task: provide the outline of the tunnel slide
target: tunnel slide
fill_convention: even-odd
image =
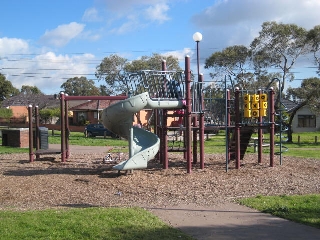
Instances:
[[[130,170],[147,168],[147,164],[149,160],[153,159],[159,150],[160,144],[160,140],[157,135],[144,129],[132,126],[133,120],[133,115],[143,109],[175,109],[182,108],[184,104],[182,100],[172,99],[150,99],[148,91],[143,93],[118,102],[103,110],[102,118],[104,126],[114,133],[128,140],[129,146],[129,159],[121,162],[113,167],[115,170]]]

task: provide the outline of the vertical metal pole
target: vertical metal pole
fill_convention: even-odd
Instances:
[[[66,161],[65,154],[65,118],[64,116],[65,112],[64,108],[65,109],[64,105],[65,101],[65,96],[63,92],[61,92],[60,95],[60,119],[61,137],[61,161],[64,162]]]
[[[134,154],[133,143],[133,129],[132,125],[129,129],[129,139],[128,137],[129,145],[129,158],[132,158]]]
[[[195,42],[198,44],[196,44],[197,48],[197,66],[198,80],[199,82],[199,77],[200,73],[199,66],[200,65],[199,60],[199,41]]]
[[[199,122],[199,137],[200,141],[199,145],[200,149],[200,169],[204,169],[204,110],[203,112],[204,107],[204,103],[202,89],[203,78],[203,74],[200,74],[199,81],[200,83],[201,81],[201,94],[200,92],[201,101],[200,99],[201,108]]]
[[[226,87],[226,76],[225,78],[225,128],[226,152],[226,172],[228,172],[228,166],[230,158],[230,148],[229,144],[230,134],[230,128],[229,130],[230,124],[230,92]]]
[[[128,131],[129,129],[128,147],[129,145],[129,158],[133,157],[134,153],[133,142],[133,128],[132,123],[134,120],[134,114],[132,114],[132,121],[130,125]],[[131,89],[130,91],[129,89],[127,98],[131,98],[132,94]]]
[[[275,93],[272,87],[269,91],[269,95],[268,97],[269,101],[268,106],[269,104],[269,115],[270,133],[270,167],[273,167],[274,165],[274,148],[275,140],[274,142],[275,126],[275,114],[274,99],[274,95]]]
[[[235,155],[236,159],[235,163],[236,169],[239,169],[240,167],[240,114],[239,107],[240,97],[239,99],[240,93],[239,88],[236,88],[235,93]]]
[[[187,168],[187,173],[191,173],[192,165],[192,159],[191,140],[191,95],[190,91],[191,79],[190,61],[190,57],[186,55],[185,60],[185,74],[186,94],[186,108],[185,112],[186,118],[186,148]]]
[[[32,162],[34,161],[33,148],[33,132],[32,115],[32,105],[29,105],[28,108],[29,127],[29,161]]]

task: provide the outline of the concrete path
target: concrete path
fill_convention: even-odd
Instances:
[[[306,239],[311,240],[320,240],[320,229],[315,228],[300,224],[259,212],[253,209],[233,203],[225,203],[212,206],[181,205],[172,207],[168,206],[155,208],[143,207],[151,212],[170,225],[181,230],[199,240],[223,239],[257,239],[262,240],[267,239],[278,240],[297,239],[302,240]],[[70,149],[71,153],[106,153],[111,147],[80,146],[70,145]],[[59,149],[60,144],[50,144],[50,148]]]
[[[105,146],[106,147],[98,146],[83,146],[73,145],[69,145],[71,155],[73,153],[79,153],[83,154],[88,153],[88,154],[93,153],[99,153],[104,154],[102,153],[106,153],[113,147]],[[59,144],[50,144],[49,147],[51,149],[61,149],[61,145]]]
[[[181,230],[199,240],[224,239],[257,239],[261,240],[266,239],[278,240],[289,239],[304,239],[313,240],[320,239],[320,229],[315,228],[296,223],[267,214],[262,213],[244,206],[232,203],[228,203],[210,207],[205,207],[188,205],[175,207],[155,208],[146,208],[172,226]]]

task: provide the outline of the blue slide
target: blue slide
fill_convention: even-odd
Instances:
[[[144,92],[144,93],[134,96],[116,103],[103,110],[102,118],[105,127],[114,133],[128,140],[129,144],[129,159],[121,162],[113,167],[115,170],[130,170],[147,168],[147,164],[149,160],[153,159],[159,150],[160,140],[157,135],[141,128],[133,127],[133,115],[143,109],[171,109],[182,108],[184,105],[182,100],[173,99],[151,99],[148,92]]]

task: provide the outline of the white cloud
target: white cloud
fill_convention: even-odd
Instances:
[[[307,28],[312,27],[310,21],[311,19],[316,20],[320,20],[320,17],[318,13],[320,9],[320,1],[316,0],[300,1],[302,0],[262,0],[258,1],[254,0],[220,0],[203,11],[197,14],[193,17],[193,21],[197,24],[203,26],[230,26],[241,23],[259,22],[261,23],[267,21],[277,21],[287,23],[295,23]]]
[[[158,3],[160,4],[157,4],[150,6],[145,10],[146,14],[146,18],[151,20],[153,21],[157,21],[160,23],[167,21],[170,19],[167,14],[166,12],[169,10],[169,6],[167,4],[163,3]]]
[[[128,15],[126,21],[123,22],[120,26],[116,27],[111,30],[110,29],[110,33],[121,34],[126,34],[126,33],[134,31],[139,28],[143,28],[144,24],[140,23],[138,19],[137,20],[137,16],[133,14],[134,15]]]
[[[29,49],[29,46],[27,41],[20,39],[14,38],[10,38],[4,37],[6,38],[0,38],[0,56],[3,56],[8,54],[23,53],[27,53]]]
[[[108,17],[107,21],[110,26],[112,33],[122,34],[134,31],[140,29],[142,29],[154,22],[161,24],[169,20],[168,12],[170,9],[169,5],[167,4],[168,0],[127,0],[109,1],[105,0],[104,2],[106,6],[106,13]]]
[[[47,94],[52,94],[58,92],[62,83],[66,81],[68,78],[84,76],[90,79],[94,78],[95,67],[91,66],[87,63],[96,59],[92,54],[85,54],[69,56],[70,55],[58,55],[53,52],[48,52],[20,60],[17,63],[6,59],[2,60],[1,64],[4,68],[2,72],[8,80],[12,82],[13,86],[19,89],[24,85],[37,86],[42,91]]]
[[[185,49],[174,51],[169,51],[162,54],[162,55],[166,56],[170,56],[171,55],[177,57],[179,60],[179,62],[184,62],[186,54],[190,56],[194,54],[194,51],[192,49],[188,48],[183,48]]]
[[[84,24],[80,24],[75,22],[70,22],[72,23],[61,25],[60,25],[55,29],[51,30],[47,30],[40,40],[43,44],[46,44],[51,45],[57,47],[61,47],[65,45],[70,41],[79,35],[83,30],[85,26]]]
[[[83,21],[88,22],[98,22],[102,20],[102,19],[99,15],[98,10],[95,8],[88,8],[90,9],[86,9],[84,14],[82,18]]]
[[[160,4],[164,4],[168,2],[168,0],[116,0],[118,1],[103,0],[107,8],[108,9],[112,11],[122,12],[126,12],[130,11],[134,8],[140,7],[149,6]]]
[[[192,21],[203,34],[203,40],[200,45],[206,49],[213,48],[220,50],[231,45],[243,45],[248,46],[251,42],[258,34],[261,29],[262,23],[268,21],[275,21],[288,24],[292,23],[307,29],[312,28],[320,23],[320,0],[314,0],[303,1],[299,0],[240,0],[218,0],[211,6],[198,13],[192,17]],[[204,52],[202,56],[208,57],[209,53]]]

